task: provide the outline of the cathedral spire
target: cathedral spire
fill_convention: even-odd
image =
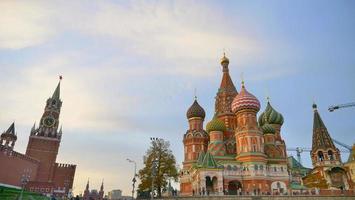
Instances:
[[[224,53],[222,58],[221,59],[222,70],[223,72],[221,83],[217,93],[215,105],[215,112],[218,116],[227,115],[231,115],[232,113],[231,107],[231,103],[234,98],[238,93],[234,85],[229,73],[229,67],[228,69],[229,64],[229,60]]]
[[[225,55],[225,53],[224,52],[222,59],[221,57],[221,62],[223,74],[222,80],[220,85],[220,89],[233,92],[236,92],[236,89],[231,78],[229,74],[229,60]]]
[[[318,166],[332,164],[341,162],[340,161],[340,155],[339,151],[335,146],[322,119],[321,118],[317,108],[317,106],[314,102],[312,106],[313,108],[314,114],[313,125],[312,148],[311,152],[312,162],[314,166]]]
[[[319,113],[317,109],[317,105],[315,103],[312,105],[314,112],[313,129],[313,133],[312,150],[321,149],[335,148],[334,144],[331,138],[323,121],[321,118]]]

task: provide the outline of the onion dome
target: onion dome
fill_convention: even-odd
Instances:
[[[226,127],[224,123],[222,122],[224,121],[222,121],[216,117],[216,114],[211,121],[207,123],[206,128],[206,130],[208,133],[212,131],[219,131],[223,132],[226,131]]]
[[[270,102],[268,102],[265,111],[259,116],[258,123],[259,121],[259,126],[262,126],[267,123],[270,124],[275,124],[282,125],[284,121],[283,115],[278,112],[271,106]]]
[[[240,92],[234,99],[232,103],[232,111],[235,113],[241,110],[246,109],[252,109],[256,111],[257,113],[260,109],[260,103],[258,99],[252,94],[247,91],[244,85],[244,83],[242,83],[242,88]]]
[[[196,99],[195,98],[194,102],[187,111],[186,115],[188,119],[192,118],[197,117],[204,119],[205,117],[205,112],[203,108],[199,105]]]
[[[261,128],[264,134],[275,134],[275,129],[272,127],[273,126],[267,123],[265,124],[264,124]]]
[[[224,53],[222,58],[221,59],[221,64],[222,66],[227,65],[229,64],[229,60],[225,55],[225,53]]]

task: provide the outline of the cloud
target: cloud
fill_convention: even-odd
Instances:
[[[32,1],[10,1],[5,0],[0,2],[0,6],[1,10],[0,15],[0,48],[9,49],[19,49],[31,46],[38,45],[44,42],[54,35],[55,29],[50,24],[50,18],[47,17],[52,14],[51,10],[45,9],[42,4]]]

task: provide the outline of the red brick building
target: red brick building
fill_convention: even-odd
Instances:
[[[60,82],[59,82],[52,96],[47,100],[45,108],[38,128],[34,125],[31,130],[25,155],[14,150],[15,143],[17,139],[14,122],[8,130],[1,134],[0,153],[0,183],[18,186],[22,186],[21,178],[25,176],[29,179],[25,186],[27,190],[58,196],[64,196],[71,192],[76,168],[76,165],[56,163],[56,160],[62,135],[62,127],[58,131],[59,125],[59,117],[62,104],[60,97]]]

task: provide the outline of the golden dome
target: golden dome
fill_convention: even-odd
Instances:
[[[229,64],[229,60],[225,55],[225,53],[223,53],[223,57],[221,59],[221,65],[227,64],[228,65]]]

